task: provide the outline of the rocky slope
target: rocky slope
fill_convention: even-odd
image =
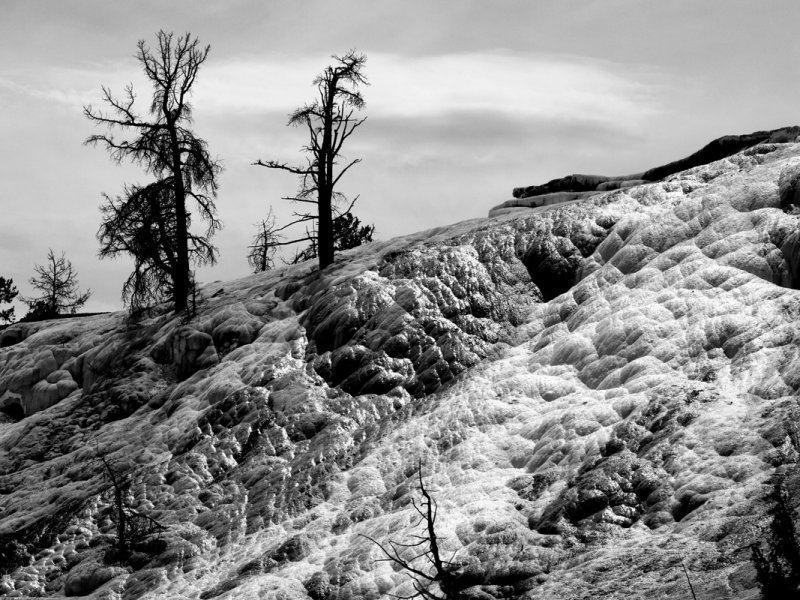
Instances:
[[[177,319],[164,307],[133,320],[123,313],[12,326],[0,335],[0,593],[9,597],[89,595],[93,598],[258,598],[369,599],[413,593],[410,574],[386,561],[375,543],[408,542],[421,533],[413,506],[419,502],[418,464],[438,505],[436,528],[464,598],[688,598],[685,564],[698,598],[758,598],[750,549],[767,531],[771,477],[778,472],[797,479],[792,438],[800,379],[800,242],[796,190],[800,175],[800,144],[766,143],[654,183],[596,194],[587,200],[459,224],[348,251],[322,274],[302,265],[203,287],[193,319]],[[131,480],[124,502],[166,527],[124,561],[115,559],[115,499],[103,461]],[[411,548],[401,555],[422,569]]]

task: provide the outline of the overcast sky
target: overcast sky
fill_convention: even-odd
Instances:
[[[541,183],[571,173],[625,174],[683,157],[717,136],[800,123],[800,3],[793,1],[486,0],[320,1],[72,1],[0,0],[0,274],[14,279],[23,295],[33,293],[28,283],[35,263],[44,263],[48,248],[65,252],[77,270],[81,286],[95,291],[85,310],[119,310],[120,287],[131,269],[129,260],[97,260],[100,194],[117,195],[125,183],[146,183],[152,178],[135,166],[116,166],[102,149],[81,145],[97,129],[82,116],[82,105],[99,105],[101,84],[119,92],[132,81],[145,111],[150,90],[133,55],[140,38],[154,44],[156,31],[190,32],[212,47],[194,90],[195,130],[224,165],[217,205],[224,228],[214,239],[220,251],[219,265],[199,272],[200,281],[226,280],[247,274],[246,248],[254,233],[254,225],[273,204],[281,222],[293,209],[279,198],[294,193],[298,181],[290,174],[250,165],[259,158],[299,162],[303,131],[286,127],[287,114],[313,97],[312,79],[337,55],[354,48],[367,54],[366,123],[347,143],[345,156],[364,160],[341,180],[341,192],[361,196],[354,212],[382,239],[479,216],[511,196],[512,187]]]

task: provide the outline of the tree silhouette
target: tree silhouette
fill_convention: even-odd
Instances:
[[[249,248],[248,262],[253,272],[256,273],[267,271],[274,267],[274,258],[277,248],[277,244],[280,240],[278,229],[275,224],[275,218],[270,207],[267,217],[257,224],[257,232]]]
[[[302,166],[292,166],[282,162],[257,160],[256,165],[287,171],[300,177],[300,188],[295,196],[283,199],[301,203],[316,204],[316,213],[295,213],[296,219],[286,226],[312,221],[317,224],[305,236],[289,241],[278,241],[273,245],[287,245],[309,240],[316,247],[320,270],[333,262],[335,246],[333,225],[336,201],[344,199],[343,195],[335,190],[345,172],[362,160],[358,158],[350,161],[338,170],[343,144],[367,118],[354,118],[354,111],[363,109],[365,102],[358,88],[369,83],[363,73],[367,56],[352,50],[343,56],[332,56],[336,64],[327,67],[313,82],[317,89],[317,99],[291,113],[288,124],[292,126],[305,126],[309,135],[309,143],[302,148],[306,155],[306,164]]]
[[[63,252],[58,259],[49,248],[47,262],[43,265],[35,265],[34,270],[37,275],[29,279],[30,285],[42,295],[23,299],[29,306],[29,312],[26,318],[40,319],[53,317],[63,314],[73,314],[82,307],[91,295],[91,290],[81,293],[78,287],[77,274]]]
[[[84,106],[84,115],[97,125],[106,127],[109,133],[89,136],[85,144],[102,144],[116,163],[127,159],[140,165],[158,179],[149,185],[126,187],[123,196],[114,199],[106,195],[102,208],[103,220],[98,236],[101,244],[100,257],[115,257],[124,252],[133,255],[136,266],[123,291],[123,298],[135,305],[167,295],[171,296],[176,313],[185,310],[193,286],[191,264],[214,263],[217,251],[208,240],[221,226],[214,202],[221,165],[209,155],[206,142],[190,129],[193,113],[189,98],[200,67],[208,56],[211,46],[200,47],[198,39],[187,33],[176,38],[170,33],[158,31],[157,48],[153,50],[142,40],[138,42],[136,57],[153,86],[153,91],[148,118],[140,117],[134,110],[135,96],[132,86],[128,85],[122,98],[115,98],[107,87],[102,87],[102,100],[108,112]],[[200,218],[208,224],[204,236],[190,233],[191,220],[187,200],[193,200]],[[130,133],[130,138],[118,140],[110,133],[117,129]]]
[[[374,231],[374,225],[361,225],[360,219],[354,216],[350,211],[334,219],[333,224],[334,249],[338,251],[354,248],[366,242],[371,242]]]
[[[113,199],[106,195],[105,204],[101,206],[102,223],[97,234],[101,247],[99,254],[101,258],[128,254],[134,258],[134,269],[123,286],[122,295],[123,301],[135,310],[172,296],[174,281],[179,278],[180,267],[177,258],[178,237],[175,197],[169,182],[158,181],[145,187],[135,186],[126,187],[123,196]],[[190,263],[198,265],[215,262],[215,249],[207,239],[213,230],[204,235],[195,235],[187,228],[187,241]]]
[[[18,290],[13,284],[13,278],[6,279],[0,275],[0,304],[9,303],[18,295]],[[15,311],[14,306],[6,309],[0,310],[0,322],[9,323],[14,322]]]

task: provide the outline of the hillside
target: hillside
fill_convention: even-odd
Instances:
[[[135,320],[124,313],[15,325],[0,332],[0,593],[9,597],[87,595],[93,598],[368,599],[413,593],[408,573],[393,567],[366,535],[384,544],[408,542],[420,533],[412,503],[419,501],[417,465],[438,505],[437,530],[467,598],[689,598],[684,563],[699,598],[760,598],[750,547],[767,536],[773,475],[784,474],[789,487],[800,488],[793,437],[800,373],[800,218],[794,205],[800,172],[800,143],[762,143],[723,159],[672,175],[663,181],[596,193],[585,200],[469,221],[347,251],[321,275],[309,265],[290,266],[239,280],[206,284],[200,291],[196,316],[185,322],[162,306]],[[166,526],[156,543],[124,564],[104,564],[115,533],[113,498],[100,457],[131,477],[130,505]]]

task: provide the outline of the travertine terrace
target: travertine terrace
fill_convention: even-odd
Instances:
[[[165,306],[135,319],[124,313],[15,325],[0,333],[0,404],[7,415],[0,426],[0,540],[19,563],[1,566],[0,592],[10,597],[80,595],[96,598],[288,598],[370,599],[412,593],[409,574],[392,568],[372,541],[406,541],[419,532],[411,502],[417,495],[417,464],[440,508],[436,526],[469,598],[689,598],[684,562],[699,598],[758,598],[749,547],[766,532],[770,477],[779,471],[795,478],[788,424],[797,420],[800,377],[800,225],[794,204],[800,164],[800,144],[764,143],[656,182],[601,192],[573,203],[513,211],[346,251],[321,275],[305,264],[233,281],[208,283],[201,290],[195,318],[174,317]],[[158,553],[140,555],[133,565],[104,565],[102,558],[114,536],[113,509],[98,455],[133,473],[132,505],[166,526]]]

